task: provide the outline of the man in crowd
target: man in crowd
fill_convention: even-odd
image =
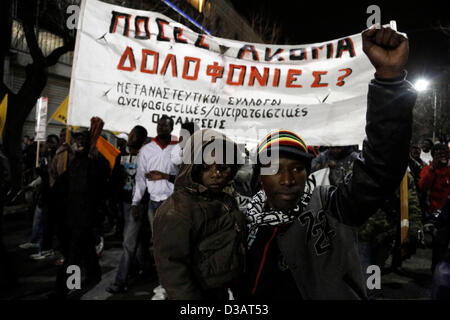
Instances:
[[[22,149],[23,153],[26,149],[26,148],[32,144],[32,140],[31,139],[28,135],[24,135],[22,145]]]
[[[136,176],[136,184],[131,209],[134,216],[139,216],[139,211],[138,207],[146,190],[150,194],[149,209],[149,217],[151,225],[157,210],[164,200],[168,198],[173,191],[175,177],[178,172],[178,167],[171,162],[171,154],[178,142],[171,134],[173,130],[173,119],[167,116],[162,116],[158,122],[157,127],[157,137],[143,147],[139,154],[137,171]]]
[[[164,115],[159,120],[157,126],[157,136],[152,141],[141,148],[138,159],[137,167],[135,188],[132,201],[131,212],[133,217],[137,219],[141,216],[141,208],[139,207],[146,191],[151,196],[148,205],[148,215],[153,235],[153,221],[157,210],[161,205],[173,192],[175,177],[178,172],[178,168],[171,160],[171,154],[178,141],[171,134],[174,124],[173,119]],[[157,299],[163,299],[165,295],[164,291],[160,285],[155,290]]]
[[[79,133],[75,139],[74,159],[63,174],[58,178],[55,184],[55,195],[61,198],[65,204],[65,212],[59,212],[64,215],[62,230],[63,237],[61,245],[62,252],[65,259],[57,275],[55,298],[66,298],[68,293],[67,283],[67,267],[73,265],[85,268],[86,282],[83,289],[101,281],[101,270],[95,248],[96,242],[94,230],[98,224],[100,207],[105,196],[106,184],[110,169],[107,160],[95,153],[95,143],[92,132],[86,130]]]
[[[38,248],[40,252],[30,255],[30,257],[35,260],[40,260],[48,257],[52,257],[54,253],[52,245],[52,239],[47,236],[46,229],[46,225],[51,213],[49,209],[51,203],[54,199],[51,195],[49,169],[51,163],[54,158],[56,150],[60,142],[58,136],[51,134],[47,138],[45,142],[40,149],[39,167],[36,168],[37,178],[29,185],[36,189],[37,201],[34,212],[32,231],[30,241],[19,246],[24,249],[33,248]]]
[[[450,192],[450,176],[449,155],[449,148],[444,144],[435,144],[431,150],[432,158],[432,162],[421,170],[419,184],[419,188],[425,192],[429,192],[428,205],[428,212],[431,213],[443,207]]]
[[[123,251],[114,283],[105,290],[111,293],[119,293],[126,292],[128,288],[128,278],[130,274],[130,270],[133,265],[136,265],[135,260],[140,269],[145,272],[149,272],[151,261],[149,249],[149,240],[150,240],[148,216],[144,210],[140,210],[140,214],[138,217],[132,216],[131,209],[131,205],[138,162],[139,151],[143,145],[147,137],[147,130],[141,126],[135,126],[129,134],[127,144],[130,154],[121,156],[120,161],[120,171],[119,176],[121,189],[119,196],[122,202],[124,220]]]
[[[275,132],[261,142],[258,149],[258,159],[264,159],[263,155],[270,156],[270,163],[259,161],[261,190],[254,197],[247,212],[249,232],[248,239],[247,280],[241,293],[245,298],[292,299],[366,299],[366,287],[361,268],[357,245],[357,227],[362,225],[376,210],[385,199],[394,193],[405,173],[408,160],[412,121],[412,109],[415,103],[416,93],[411,84],[405,81],[406,73],[404,69],[408,56],[408,39],[388,28],[372,28],[362,33],[363,49],[376,70],[375,77],[369,84],[366,131],[367,137],[364,142],[362,154],[354,162],[351,176],[338,186],[321,186],[315,189],[309,199],[302,198],[311,164],[311,156],[304,141],[295,133],[286,131]],[[279,157],[271,156],[277,150]]]
[[[432,160],[432,157],[431,150],[433,146],[433,141],[430,139],[428,138],[424,138],[421,145],[422,150],[420,156],[420,157],[427,166]]]
[[[443,144],[435,144],[431,151],[433,161],[427,166],[422,169],[419,182],[419,188],[424,192],[428,192],[426,219],[426,224],[427,226],[429,221],[433,221],[436,212],[444,207],[450,194],[450,179],[449,150],[447,145]],[[431,268],[433,272],[437,264],[442,257],[442,247],[446,248],[448,244],[443,245],[441,240],[442,236],[436,233],[432,234],[433,238],[432,244],[433,250]],[[426,232],[431,231],[426,228]]]

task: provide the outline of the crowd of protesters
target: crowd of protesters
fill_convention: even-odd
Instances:
[[[29,257],[36,260],[52,258],[60,265],[52,298],[68,298],[66,267],[77,264],[83,268],[85,286],[91,287],[101,280],[100,256],[105,234],[105,220],[116,235],[123,235],[123,251],[114,281],[105,289],[112,294],[127,292],[131,277],[144,274],[153,275],[158,282],[153,299],[189,299],[228,300],[231,293],[236,300],[267,299],[357,299],[376,298],[375,292],[366,288],[368,266],[377,265],[384,271],[401,271],[402,261],[412,256],[418,247],[432,247],[433,299],[449,298],[450,235],[449,202],[450,187],[449,140],[442,143],[426,139],[420,143],[411,141],[412,111],[416,97],[415,91],[406,79],[405,65],[408,53],[407,39],[387,28],[369,30],[363,33],[363,49],[376,69],[375,77],[369,85],[366,135],[361,151],[357,146],[309,147],[298,133],[282,130],[272,132],[261,141],[254,153],[255,163],[249,164],[249,152],[227,137],[212,130],[199,130],[194,123],[182,124],[184,134],[179,139],[173,135],[174,123],[170,116],[160,116],[155,137],[142,126],[136,126],[118,141],[119,154],[112,167],[95,146],[103,125],[102,119],[92,118],[90,129],[73,132],[68,140],[64,128],[59,136],[50,135],[40,149],[39,162],[36,166],[36,146],[27,135],[23,143],[25,169],[24,184],[35,191],[32,234],[20,248],[37,250]],[[401,239],[400,183],[407,172],[409,228],[405,239]],[[0,211],[6,198],[9,178],[7,162],[0,149]],[[393,257],[390,266],[385,266],[389,256]],[[4,272],[5,264],[0,264],[0,272]],[[56,247],[61,255],[55,256]]]

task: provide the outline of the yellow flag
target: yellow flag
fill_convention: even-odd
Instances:
[[[54,113],[50,119],[51,120],[52,119],[61,123],[66,124],[67,122],[68,102],[68,95]]]
[[[7,107],[8,95],[6,94],[2,101],[0,105],[0,141],[2,138],[3,130],[5,126],[6,122],[7,111]]]

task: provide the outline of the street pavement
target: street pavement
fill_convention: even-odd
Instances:
[[[32,216],[30,212],[22,211],[11,213],[11,210],[6,210],[4,217],[4,241],[5,247],[8,253],[8,258],[13,267],[17,281],[13,288],[0,288],[0,300],[46,300],[48,295],[52,292],[56,278],[56,273],[59,267],[53,263],[60,255],[58,251],[55,252],[55,256],[41,260],[34,260],[29,257],[30,254],[37,253],[37,249],[22,249],[17,246],[28,241],[31,233],[32,220]],[[94,287],[87,292],[83,292],[83,286],[80,293],[71,294],[70,299],[91,300],[114,300],[118,299],[125,300],[150,300],[153,295],[153,290],[158,284],[155,275],[144,278],[135,278],[130,281],[130,287],[128,292],[123,294],[109,294],[105,289],[113,282],[122,252],[121,239],[115,236],[106,237],[104,250],[100,258],[100,263],[102,271],[102,280]]]
[[[0,288],[0,300],[46,300],[48,294],[52,291],[58,267],[53,263],[57,256],[37,261],[31,259],[29,255],[36,252],[36,249],[21,249],[17,247],[28,240],[31,232],[32,216],[30,212],[22,211],[16,209],[12,212],[7,210],[4,219],[4,243],[17,278],[16,286],[9,288]],[[409,259],[404,261],[402,267],[406,274],[393,272],[381,276],[381,289],[377,294],[377,299],[382,300],[428,300],[430,296],[431,278],[430,266],[431,262],[431,249],[418,249],[416,254]],[[87,291],[82,288],[81,292],[71,295],[71,299],[82,300],[150,300],[153,295],[153,289],[158,285],[156,275],[131,280],[128,292],[123,294],[109,294],[105,289],[113,282],[122,252],[120,237],[113,236],[105,238],[105,247],[100,259],[102,271],[102,280],[95,286]],[[391,264],[388,259],[387,265]]]

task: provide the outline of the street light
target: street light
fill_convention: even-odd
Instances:
[[[420,78],[414,84],[415,89],[420,92],[423,91],[427,90],[429,86],[430,82],[428,80]]]

